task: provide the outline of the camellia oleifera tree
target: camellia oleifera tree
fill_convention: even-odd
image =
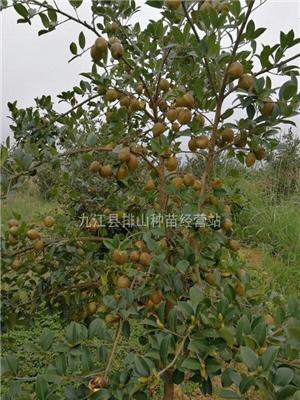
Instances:
[[[280,124],[291,124],[299,103],[297,88],[298,67],[292,63],[300,54],[286,54],[299,43],[293,32],[280,33],[280,42],[271,46],[258,42],[265,29],[255,25],[255,10],[264,3],[257,1],[146,1],[147,5],[161,10],[161,17],[141,29],[140,23],[130,24],[130,17],[140,11],[134,1],[91,1],[91,24],[80,18],[81,1],[57,2],[28,0],[3,6],[14,7],[22,24],[40,18],[43,26],[38,35],[48,34],[68,21],[82,27],[79,37],[70,44],[72,58],[91,57],[91,71],[82,73],[80,85],[59,95],[59,99],[70,107],[65,113],[56,112],[50,95],[35,99],[35,107],[20,110],[16,103],[10,103],[14,148],[2,145],[3,171],[3,190],[9,192],[20,185],[26,176],[35,174],[47,164],[50,173],[57,174],[60,209],[57,215],[50,215],[29,224],[17,212],[9,222],[3,245],[3,327],[28,322],[35,311],[57,310],[73,321],[67,326],[64,338],[57,344],[51,331],[44,330],[39,346],[29,345],[27,351],[51,351],[50,363],[44,374],[37,377],[23,377],[16,356],[8,355],[4,360],[4,373],[12,376],[8,399],[24,395],[26,380],[33,381],[36,399],[145,399],[157,396],[166,400],[174,399],[174,385],[193,381],[206,394],[212,394],[214,378],[218,376],[220,397],[228,399],[251,399],[256,391],[266,399],[298,399],[300,382],[299,365],[299,301],[291,298],[287,305],[275,304],[270,312],[252,284],[238,257],[239,242],[234,238],[234,228],[231,219],[231,193],[214,173],[215,156],[226,154],[251,167],[276,146]],[[115,367],[114,360],[122,350],[119,343],[129,338],[132,329],[137,330],[141,347],[138,352],[128,351]],[[179,158],[186,153],[201,158],[203,167],[198,171],[181,172]],[[271,78],[273,73],[283,76],[281,87],[273,87]],[[87,225],[77,223],[84,214],[90,218]],[[93,33],[92,41],[85,39]]]

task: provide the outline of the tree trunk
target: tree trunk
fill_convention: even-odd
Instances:
[[[164,384],[164,393],[163,400],[174,400],[174,384],[172,383],[172,379],[173,371],[171,370],[166,372],[167,379],[167,383]]]

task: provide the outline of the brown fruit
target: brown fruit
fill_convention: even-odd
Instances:
[[[177,118],[177,110],[175,109],[169,109],[166,113],[166,117],[170,122],[174,122]]]
[[[13,226],[9,228],[9,233],[13,236],[17,236],[19,232],[20,228],[19,226]]]
[[[169,81],[165,79],[161,79],[159,83],[159,89],[165,92],[167,92],[169,90],[170,86],[170,85]]]
[[[77,249],[77,254],[80,256],[84,256],[85,254],[85,253],[84,249],[80,248]]]
[[[150,180],[146,181],[145,186],[146,187],[144,187],[146,191],[151,191],[155,189],[155,183],[152,179],[148,179]]]
[[[224,141],[228,143],[232,142],[234,138],[234,133],[232,129],[230,128],[226,128],[221,132],[221,136]]]
[[[161,292],[159,291],[157,291],[153,293],[149,296],[149,299],[152,303],[156,305],[158,304],[163,300],[163,296]]]
[[[124,289],[125,288],[129,288],[130,286],[130,280],[125,276],[120,276],[119,278],[118,276],[117,283],[117,287],[120,288]]]
[[[13,245],[13,244],[17,244],[18,243],[18,239],[12,235],[10,233],[8,237],[8,242]]]
[[[136,88],[136,92],[139,96],[140,95],[143,93],[144,88],[142,83],[138,83],[140,84],[137,84]]]
[[[110,26],[110,30],[112,33],[116,33],[118,31],[119,27],[118,23],[114,21],[115,22],[112,22]]]
[[[90,54],[92,59],[94,63],[98,63],[101,59],[102,58],[102,54],[98,51],[94,45],[93,45],[90,50]]]
[[[100,172],[101,166],[101,164],[97,161],[92,161],[89,167],[89,171],[93,173],[95,173]]]
[[[247,91],[251,90],[253,86],[254,79],[252,75],[248,74],[242,74],[242,75],[239,79],[238,83],[238,87]]]
[[[116,178],[119,180],[121,180],[127,177],[128,173],[128,168],[126,164],[122,164],[118,169],[116,174]]]
[[[188,143],[189,150],[193,152],[197,150],[197,145],[196,138],[191,138]]]
[[[172,186],[173,186],[177,189],[179,189],[183,187],[184,185],[183,181],[181,177],[176,177],[174,178],[173,178],[171,182]]]
[[[141,240],[139,240],[135,242],[134,245],[135,247],[142,251],[146,249],[145,243]]]
[[[118,94],[117,90],[113,89],[108,89],[106,92],[105,96],[107,101],[112,102],[116,101],[118,98]]]
[[[208,137],[204,135],[201,135],[195,138],[196,142],[196,144],[197,148],[202,149],[207,149],[209,145],[209,141]]]
[[[231,212],[231,207],[229,205],[225,205],[223,211],[225,212],[223,213],[230,214]]]
[[[261,146],[259,147],[255,150],[254,151],[255,156],[257,160],[263,160],[265,157],[266,153],[265,149]]]
[[[240,249],[240,245],[238,241],[236,240],[230,239],[228,245],[229,243],[229,248],[233,251],[238,251]]]
[[[108,48],[108,43],[106,39],[102,37],[98,37],[100,38],[97,38],[94,44],[95,47],[97,52],[101,54],[105,53]]]
[[[155,137],[159,137],[165,130],[165,125],[161,122],[159,122],[155,124],[154,125],[152,128],[153,136]]]
[[[19,221],[15,219],[12,219],[8,220],[8,227],[10,228],[14,226],[19,226]]]
[[[177,118],[178,122],[182,125],[190,123],[192,118],[192,114],[190,110],[188,109],[183,109],[179,110]]]
[[[44,248],[44,244],[43,240],[39,239],[35,241],[34,240],[33,247],[34,249],[38,251],[43,250]]]
[[[166,238],[162,238],[159,242],[160,247],[163,249],[167,249],[168,247],[168,243]]]
[[[109,177],[113,175],[113,173],[112,166],[108,164],[109,165],[105,165],[101,166],[100,175],[103,177]]]
[[[17,257],[12,261],[11,266],[14,269],[18,269],[22,264],[22,259],[19,257]]]
[[[266,314],[264,317],[264,319],[268,326],[269,325],[274,325],[275,323],[275,321],[272,315],[270,314]]]
[[[183,106],[189,108],[193,108],[195,104],[194,99],[192,95],[188,93],[187,93],[182,96],[182,100]]]
[[[92,315],[96,313],[97,311],[98,306],[96,302],[90,302],[87,307],[87,311],[88,315]]]
[[[191,174],[185,174],[183,177],[183,181],[185,185],[189,187],[194,185],[195,181],[195,179],[193,175]]]
[[[128,256],[127,251],[123,251],[116,249],[113,253],[112,258],[115,263],[119,265],[122,265],[126,263],[128,259]]]
[[[205,119],[203,115],[198,113],[198,114],[195,115],[194,119],[200,127],[203,127],[205,124]]]
[[[263,100],[264,104],[260,109],[261,114],[265,116],[269,116],[272,115],[274,107],[274,103],[272,99],[268,97]]]
[[[165,0],[165,4],[167,8],[173,11],[178,9],[179,8],[181,4],[181,0]]]
[[[247,136],[243,134],[238,134],[234,139],[234,145],[237,147],[242,148],[246,146],[247,142]]]
[[[129,107],[130,103],[130,97],[125,95],[123,95],[120,99],[120,105],[124,107]]]
[[[249,167],[253,166],[255,164],[256,158],[255,154],[253,152],[249,152],[251,153],[248,153],[245,159],[246,166]]]
[[[129,161],[127,163],[129,170],[132,171],[136,170],[138,166],[138,161],[136,156],[132,154],[131,153]]]
[[[112,45],[115,43],[121,43],[120,39],[116,38],[118,37],[112,36],[114,37],[109,38],[109,44]]]
[[[162,111],[166,111],[168,109],[168,105],[166,101],[164,99],[160,99],[158,102],[158,106],[161,112]]]
[[[185,107],[185,102],[183,98],[183,96],[178,96],[177,98],[176,96],[175,102],[175,106],[178,107]]]
[[[214,189],[218,189],[222,188],[223,184],[222,180],[218,179],[215,179],[212,183],[212,188]]]
[[[119,60],[124,54],[124,49],[121,43],[117,42],[116,42],[112,44],[110,49],[112,57],[115,59]]]
[[[54,225],[55,221],[55,219],[51,216],[47,216],[43,219],[45,220],[43,221],[45,226],[48,227],[52,227]]]
[[[180,126],[177,122],[173,122],[172,125],[172,129],[175,133],[179,131],[180,130]]]
[[[31,240],[35,240],[40,238],[40,234],[37,230],[33,229],[31,229],[27,231],[27,237]]]
[[[209,272],[209,274],[208,272],[205,278],[206,282],[210,284],[211,285],[215,285],[215,279],[213,273]]]
[[[169,172],[174,171],[177,169],[178,164],[178,160],[174,157],[170,157],[165,163],[166,168]]]
[[[131,155],[130,150],[128,147],[124,147],[126,148],[122,148],[119,152],[118,157],[119,161],[125,162],[123,161],[129,161]]]
[[[238,284],[237,286],[236,284],[235,291],[236,295],[240,296],[244,296],[245,294],[245,288],[242,284]]]
[[[229,78],[234,80],[235,79],[240,78],[243,74],[244,69],[243,65],[239,62],[234,62],[229,66],[228,71],[228,76]]]
[[[151,262],[151,258],[152,258],[150,254],[146,252],[143,252],[140,254],[139,263],[144,266],[148,266],[150,263]]]
[[[227,218],[226,218],[223,223],[222,228],[226,231],[228,231],[232,229],[233,224],[231,220]]]
[[[193,186],[194,189],[197,190],[201,190],[202,186],[201,181],[199,180],[195,180]]]
[[[133,263],[137,263],[139,261],[140,255],[138,251],[132,251],[130,254],[130,259]]]

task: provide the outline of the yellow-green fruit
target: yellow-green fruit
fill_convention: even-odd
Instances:
[[[39,240],[34,241],[33,246],[34,249],[38,251],[42,250],[43,248],[44,250],[44,244],[43,240],[39,239]]]
[[[226,218],[223,223],[222,228],[226,231],[228,231],[232,229],[233,224],[231,220],[227,218]]]
[[[256,158],[255,154],[253,152],[249,152],[251,153],[248,153],[245,159],[246,166],[249,167],[253,166],[255,164]]]
[[[167,8],[173,11],[178,9],[179,8],[181,4],[181,0],[165,0],[165,4]]]
[[[121,43],[120,39],[116,38],[118,37],[112,36],[114,37],[109,38],[109,44],[112,45],[115,43],[119,43],[119,44]]]
[[[126,178],[128,174],[128,168],[126,164],[122,164],[118,169],[116,174],[116,178],[120,180]]]
[[[151,191],[155,189],[155,184],[153,180],[151,179],[147,181],[146,180],[145,186],[146,187],[144,187],[146,191]]]
[[[157,291],[153,293],[149,296],[149,299],[152,303],[157,305],[158,304],[163,300],[163,296],[161,292],[159,291]]]
[[[133,96],[130,100],[130,110],[134,112],[140,110],[140,102],[134,97]]]
[[[210,284],[210,285],[214,285],[215,283],[215,279],[213,273],[209,272],[209,274],[208,272],[205,278],[206,282]]]
[[[94,45],[93,45],[90,50],[90,54],[93,61],[93,62],[97,63],[101,60],[102,54],[98,51]]]
[[[106,39],[102,37],[98,37],[100,38],[97,38],[94,44],[94,45],[96,49],[100,54],[105,52],[108,48],[108,43]]]
[[[110,326],[115,323],[119,321],[120,317],[116,315],[117,316],[110,314],[109,314],[105,316],[105,321],[108,326]]]
[[[131,154],[130,149],[127,147],[123,148],[119,151],[118,157],[119,161],[126,162],[124,161],[129,161]]]
[[[198,113],[198,114],[195,115],[194,119],[200,127],[203,127],[205,124],[205,119],[203,115]]]
[[[108,164],[109,165],[105,165],[101,166],[100,175],[103,177],[109,177],[113,175],[113,173],[112,166]]]
[[[112,57],[117,60],[121,58],[124,54],[124,49],[121,43],[117,42],[116,42],[112,44],[110,49]]]
[[[177,118],[177,110],[175,109],[171,109],[166,112],[166,117],[170,122],[174,122]]]
[[[190,123],[192,118],[192,114],[190,110],[188,109],[183,109],[179,110],[177,118],[178,122],[182,125]]]
[[[132,171],[136,170],[138,166],[138,162],[137,157],[133,154],[131,154],[129,159],[127,163],[129,170]]]
[[[113,253],[112,258],[115,263],[119,265],[122,265],[126,263],[128,259],[128,256],[127,251],[123,251],[115,249]]]
[[[265,149],[261,146],[259,147],[255,150],[254,151],[255,156],[257,160],[263,160],[265,157],[266,153]]]
[[[195,138],[196,142],[196,144],[197,148],[202,149],[207,149],[209,145],[209,141],[208,137],[204,135],[201,135]]]
[[[55,219],[51,216],[47,216],[43,219],[45,220],[43,221],[45,226],[48,227],[52,227],[54,225],[55,221]]]
[[[14,226],[19,226],[19,221],[15,219],[12,219],[8,220],[8,227],[10,228]]]
[[[134,252],[133,250],[130,254],[130,259],[133,263],[137,263],[139,260],[140,256],[139,252],[134,250]]]
[[[97,311],[98,306],[96,302],[90,302],[87,307],[87,311],[88,315],[92,315],[96,313]]]
[[[112,102],[116,101],[118,98],[118,92],[114,89],[108,89],[106,92],[105,96],[107,101]]]
[[[159,89],[166,92],[169,90],[170,86],[170,84],[168,80],[166,79],[161,79],[159,83]]]
[[[182,96],[182,100],[183,106],[189,108],[193,108],[194,106],[194,99],[192,95],[188,93],[187,93]]]
[[[176,170],[178,165],[178,160],[174,157],[172,157],[168,159],[165,163],[166,169],[171,172],[171,171],[175,171]]]
[[[188,146],[189,150],[193,152],[197,150],[197,147],[196,138],[191,138],[188,143]]]
[[[155,124],[152,128],[152,132],[154,137],[159,137],[165,130],[165,125],[161,122],[159,122]]]
[[[40,234],[37,230],[33,229],[31,229],[27,231],[27,237],[31,240],[35,240],[40,238]]]
[[[139,259],[139,263],[144,266],[148,266],[150,264],[151,260],[151,256],[150,254],[146,252],[142,252],[140,255]]]
[[[221,136],[224,141],[228,143],[232,142],[234,138],[234,133],[232,129],[230,128],[226,128],[221,132]]]
[[[249,74],[242,74],[242,75],[239,79],[238,83],[238,87],[247,91],[249,91],[251,88],[252,90],[254,80],[253,76]]]
[[[13,226],[9,228],[9,233],[13,236],[17,236],[19,232],[20,229],[19,226]]]
[[[193,175],[191,174],[185,174],[183,177],[183,181],[186,186],[190,187],[194,185],[195,181],[195,179]]]
[[[117,287],[119,288],[126,289],[124,288],[129,288],[130,286],[130,281],[128,277],[124,276],[120,276],[119,278],[118,276],[117,283]]]
[[[101,168],[101,164],[97,161],[93,161],[93,163],[92,161],[89,167],[89,171],[93,173],[95,173],[99,172]]]
[[[265,116],[269,116],[272,115],[274,107],[274,103],[272,99],[268,97],[263,100],[264,104],[260,109],[261,114]]]
[[[158,106],[161,112],[162,111],[166,111],[168,109],[168,105],[166,101],[164,99],[160,99],[158,102]]]
[[[119,27],[118,23],[114,21],[115,22],[112,22],[110,26],[110,30],[112,33],[116,33],[118,31]]]
[[[230,242],[228,243],[229,247],[232,251],[238,251],[240,249],[240,245],[238,241],[236,240],[232,240],[234,239],[228,241]]]
[[[179,189],[183,187],[184,186],[183,179],[180,177],[176,177],[174,178],[173,178],[171,182],[172,186],[176,188],[177,189]]]
[[[85,252],[83,248],[78,248],[77,250],[77,254],[80,256],[84,256]],[[94,230],[98,230],[97,229],[95,226],[96,229]]]
[[[231,79],[237,79],[241,77],[243,75],[244,69],[243,65],[239,62],[234,62],[229,66],[228,71],[228,77]]]
[[[199,180],[195,180],[193,186],[194,189],[197,190],[201,190],[202,186],[201,181]]]

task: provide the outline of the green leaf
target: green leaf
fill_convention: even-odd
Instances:
[[[162,341],[161,340],[160,349],[160,358],[164,366],[165,364],[166,366],[168,359],[169,349],[171,341],[172,336],[171,335],[167,335],[169,336],[164,337]]]
[[[220,397],[224,399],[229,399],[236,400],[243,399],[243,397],[242,397],[235,392],[234,392],[230,390],[226,390],[222,389],[219,393]]]
[[[149,366],[145,358],[137,355],[135,355],[134,359],[134,363],[136,371],[140,376],[150,376],[151,371]]]
[[[192,286],[194,287],[191,287],[189,292],[190,298],[191,303],[194,308],[195,310],[196,308],[202,299],[203,297],[203,291],[200,287],[196,286]]]
[[[18,369],[18,361],[15,355],[7,355],[4,361],[5,361],[8,368],[13,375],[17,375]]]
[[[225,327],[221,328],[219,331],[220,338],[221,337],[226,341],[229,346],[233,346],[233,345],[235,341],[234,332],[233,328]]]
[[[297,94],[297,81],[288,81],[283,84],[280,89],[279,94],[280,99],[288,100]]]
[[[146,4],[152,7],[157,8],[162,8],[163,4],[164,4],[164,0],[149,0],[145,2],[147,3]]]
[[[70,45],[70,50],[72,54],[76,55],[78,51],[77,48],[77,46],[75,42],[72,42]]]
[[[173,373],[172,375],[172,379],[173,383],[179,385],[183,382],[184,378],[184,373],[183,371],[179,371],[177,368]]]
[[[83,2],[83,0],[69,0],[69,1],[72,6],[72,7],[77,8],[79,8]]]
[[[198,370],[200,369],[200,363],[198,359],[192,358],[186,358],[183,362],[181,366],[181,369]]]
[[[67,326],[65,336],[68,343],[74,346],[80,344],[83,340],[87,339],[88,333],[87,328],[83,325],[73,321]]]
[[[187,269],[189,265],[189,262],[186,260],[180,260],[176,265],[176,267],[179,271],[183,273],[186,272]]]
[[[14,6],[15,11],[24,18],[26,19],[28,16],[28,12],[24,5],[20,3],[15,3]]]
[[[38,400],[46,400],[49,390],[49,386],[47,382],[43,377],[39,375],[36,380],[35,386],[35,390],[37,397]]]
[[[241,358],[244,363],[251,371],[255,371],[257,369],[259,362],[258,363],[258,358],[256,354],[253,350],[248,347],[242,346],[240,352]]]
[[[272,366],[277,356],[279,349],[279,348],[272,346],[271,346],[262,354],[261,358],[261,362],[262,366],[265,371],[269,370]]]
[[[292,380],[294,376],[294,371],[291,369],[286,367],[282,367],[277,369],[274,379],[274,383],[279,386],[283,386],[281,387],[288,385]]]
[[[54,334],[49,328],[45,328],[42,333],[40,339],[40,344],[42,348],[44,351],[48,351],[50,348],[53,342],[54,338]]]
[[[267,333],[266,324],[263,322],[261,322],[255,327],[252,333],[257,342],[260,346],[261,347],[264,345],[266,338]]]
[[[56,23],[57,21],[57,14],[55,10],[53,9],[49,9],[48,11],[48,15],[50,19],[53,23]]]
[[[48,19],[47,15],[43,13],[39,13],[39,15],[44,26],[44,27],[48,29],[50,25],[49,19]]]
[[[300,390],[299,390],[294,394],[293,399],[294,400],[300,400]]]
[[[84,33],[81,31],[79,35],[79,39],[78,39],[80,47],[82,48],[80,49],[84,49],[85,45],[86,42]]]
[[[89,325],[88,332],[89,338],[91,338],[96,337],[100,339],[104,339],[106,336],[106,332],[107,332],[105,323],[102,319],[98,318],[95,318]]]
[[[0,155],[1,161],[1,165],[3,165],[3,163],[7,160],[8,156],[8,150],[6,146],[2,145],[1,146]]]

